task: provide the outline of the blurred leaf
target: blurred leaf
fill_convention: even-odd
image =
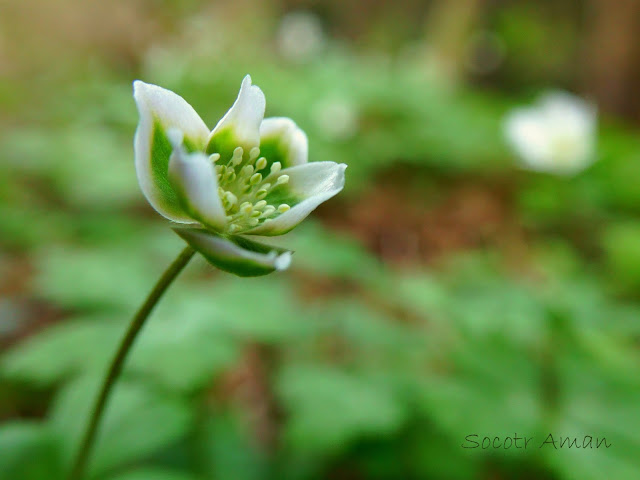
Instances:
[[[176,398],[165,392],[154,390],[140,383],[125,382],[121,380],[116,386],[107,406],[96,441],[94,452],[88,469],[92,476],[97,476],[108,472],[121,465],[143,460],[161,449],[170,446],[185,436],[192,425],[192,414],[184,400]],[[82,378],[68,384],[60,393],[54,403],[50,418],[50,426],[60,435],[62,452],[68,466],[76,450],[89,418],[89,414],[95,400],[100,382],[97,378]]]
[[[297,253],[294,257],[294,268],[303,268],[317,274],[347,278],[362,281],[373,281],[384,274],[382,267],[378,261],[364,250],[363,246],[348,237],[340,236],[327,230],[316,223],[308,221],[295,230],[287,239],[286,245]]]
[[[507,336],[515,342],[526,344],[539,344],[543,341],[544,327],[546,316],[546,308],[534,297],[533,293],[505,279],[493,281],[486,279],[482,285],[473,284],[455,289],[454,298],[464,298],[464,301],[451,303],[451,312],[457,324],[476,338],[497,333]]]
[[[233,364],[238,355],[238,347],[229,335],[224,332],[215,321],[219,314],[214,301],[206,290],[197,294],[183,286],[174,296],[168,296],[153,313],[133,349],[124,371],[146,374],[169,388],[190,391],[205,386],[217,372]],[[0,370],[8,378],[24,380],[43,386],[48,386],[65,378],[83,373],[101,374],[114,353],[127,328],[126,315],[118,314],[111,317],[101,316],[75,317],[62,324],[51,327],[17,345],[4,355]]]
[[[349,373],[327,367],[307,365],[292,365],[286,367],[279,375],[276,384],[276,389],[290,418],[285,431],[286,443],[293,449],[327,452],[342,450],[349,443],[362,436],[381,436],[390,435],[399,429],[405,420],[406,411],[386,385],[376,383]]]
[[[630,377],[614,380],[603,370],[593,363],[589,357],[574,354],[565,356],[560,366],[559,373],[565,393],[561,412],[557,414],[558,421],[553,430],[554,439],[559,442],[560,437],[577,438],[579,447],[584,446],[585,435],[593,437],[592,448],[583,449],[563,447],[562,451],[556,450],[550,445],[544,445],[545,460],[558,472],[567,478],[575,476],[589,480],[593,479],[610,478],[630,479],[635,477],[640,469],[640,461],[636,453],[640,450],[640,418],[637,414],[637,407],[640,401],[640,383],[636,377]],[[606,444],[601,440],[606,437]],[[601,446],[597,449],[598,441]]]
[[[535,365],[527,354],[499,337],[471,342],[467,336],[457,351],[452,352],[448,374],[436,372],[430,374],[420,382],[420,396],[423,400],[422,407],[429,418],[456,439],[463,439],[467,434],[490,435],[500,435],[529,432],[536,433],[541,421],[540,388],[539,366]]]
[[[604,191],[604,200],[607,204],[617,208],[628,209],[637,212],[640,205],[640,193],[637,188],[637,183],[640,178],[640,141],[637,131],[631,130],[626,126],[618,124],[604,124],[602,130],[600,146],[601,160],[598,164],[594,165],[594,170],[598,173],[598,177]]]
[[[154,280],[152,275],[145,266],[144,260],[136,253],[125,250],[82,251],[78,249],[57,248],[51,249],[40,256],[40,273],[37,279],[36,289],[45,297],[67,307],[102,307],[116,306],[133,308],[141,299]]]
[[[421,273],[407,273],[396,276],[392,281],[393,286],[387,286],[380,294],[386,294],[392,302],[394,301],[421,316],[437,323],[448,322],[448,308],[453,300],[450,297],[450,293],[440,280],[431,274]],[[393,295],[389,295],[389,288],[394,288]]]
[[[293,295],[291,286],[273,277],[268,283],[258,278],[240,279],[225,275],[224,281],[210,289],[212,293],[208,296],[215,326],[223,333],[242,340],[272,343],[271,342],[289,341],[307,335],[312,331],[313,326],[302,313]]]
[[[126,473],[108,477],[108,480],[197,480],[197,477],[181,472],[150,467],[152,468],[145,468],[139,469]]]
[[[46,425],[33,422],[16,422],[6,423],[0,426],[0,478],[14,480],[62,480],[63,472],[60,461],[57,442],[55,437]]]
[[[546,307],[533,290],[517,283],[512,279],[499,276],[493,267],[485,264],[483,260],[467,256],[464,265],[459,262],[454,262],[438,275],[413,274],[400,276],[394,283],[393,287],[397,292],[396,301],[402,300],[407,308],[424,317],[432,324],[436,324],[446,329],[455,328],[462,333],[471,334],[477,339],[499,333],[514,341],[524,344],[536,344],[541,342],[546,314]]]
[[[185,285],[176,285],[174,294],[164,299],[151,316],[133,351],[127,370],[149,376],[169,389],[190,392],[209,386],[215,375],[232,366],[238,359],[241,346],[219,325],[220,307],[215,297],[211,296],[210,287],[190,288]]]
[[[426,339],[422,336],[421,325],[403,325],[394,317],[385,315],[363,303],[350,299],[339,298],[310,308],[309,314],[317,317],[318,333],[323,335],[332,344],[336,354],[348,359],[352,362],[375,370],[406,366],[407,359],[424,354]],[[302,344],[296,347],[302,355],[311,349],[308,344]]]
[[[635,289],[640,286],[640,222],[613,223],[604,233],[603,242],[608,265],[615,280],[625,289]]]
[[[139,197],[132,159],[132,150],[128,134],[124,136],[111,129],[83,125],[69,125],[65,128],[52,130],[48,129],[19,130],[15,132],[8,132],[0,141],[7,155],[7,159],[14,167],[34,176],[46,179],[49,186],[55,188],[57,194],[74,204],[103,208],[107,205],[114,207],[126,205]]]
[[[482,471],[478,456],[468,455],[468,451],[461,448],[458,439],[452,439],[429,423],[418,421],[412,421],[410,427],[401,433],[401,439],[395,438],[392,442],[380,441],[362,442],[350,454],[367,479],[383,479],[396,478],[401,470],[404,478],[464,479],[469,480],[482,478]]]
[[[260,480],[268,477],[269,459],[258,447],[246,422],[246,412],[242,412],[240,408],[232,406],[230,410],[222,409],[217,409],[210,417],[202,419],[199,425],[200,433],[199,455],[204,478],[214,478],[218,480]]]
[[[18,200],[13,204],[3,202],[0,206],[0,236],[2,245],[22,250],[42,247],[43,237],[52,242],[60,241],[68,236],[70,219],[61,212],[42,211],[39,206],[27,202],[23,200]],[[27,217],[31,220],[25,223]]]
[[[125,324],[120,322],[104,321],[94,318],[84,318],[54,326],[14,347],[2,357],[1,371],[3,375],[9,378],[23,380],[42,386],[48,386],[69,376],[87,370],[100,371],[114,352],[118,341],[123,334]]]
[[[139,245],[144,238],[132,239],[127,246],[115,242],[109,246],[97,246],[91,249],[65,246],[50,247],[40,252],[37,261],[39,269],[35,287],[37,292],[44,297],[65,307],[109,310],[114,309],[131,313],[143,300],[151,287],[160,275],[163,268],[171,262],[171,256],[165,258],[147,244],[146,250]],[[173,236],[167,231],[166,235],[173,240]]]

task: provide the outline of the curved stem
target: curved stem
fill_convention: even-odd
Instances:
[[[191,247],[187,246],[166,270],[157,282],[142,305],[136,313],[110,365],[99,395],[96,401],[87,427],[69,477],[70,480],[80,480],[83,475],[87,462],[92,450],[101,418],[111,391],[121,371],[127,356],[139,332],[153,309],[170,285],[191,259],[195,252]]]

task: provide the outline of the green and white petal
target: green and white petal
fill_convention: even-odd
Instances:
[[[134,140],[135,163],[138,180],[144,195],[152,206],[162,215],[171,220],[182,223],[194,223],[181,206],[168,178],[168,168],[172,147],[167,136],[167,130],[176,129],[183,132],[185,148],[189,151],[204,150],[208,140],[209,130],[196,112],[183,98],[168,90],[138,80],[134,82],[134,97],[140,117]]]
[[[204,256],[211,264],[220,269],[236,275],[244,277],[265,275],[277,271],[287,270],[291,262],[291,251],[258,243],[240,236],[222,237],[202,229],[183,227],[178,227],[173,230],[193,248]]]
[[[275,162],[280,162],[282,168],[286,168],[307,163],[308,159],[308,140],[306,135],[291,119],[283,117],[272,117],[264,120],[260,127],[260,155],[266,159],[268,169]]]
[[[170,158],[168,171],[169,179],[183,209],[193,218],[210,228],[220,231],[224,230],[226,222],[226,214],[219,196],[217,177],[213,163],[208,156],[201,152],[187,153],[181,143],[180,132],[173,130],[169,130],[168,135],[174,148]]]
[[[346,165],[328,161],[309,163],[288,168],[274,175],[268,177],[264,180],[273,182],[277,186],[271,190],[264,200],[270,205],[276,206],[282,212],[276,217],[268,220],[256,227],[244,232],[245,234],[270,236],[281,235],[291,230],[309,215],[315,208],[341,191],[344,186]],[[288,182],[279,184],[274,178],[287,175]]]
[[[235,147],[242,147],[246,153],[260,144],[260,125],[263,121],[266,103],[264,95],[260,88],[251,84],[251,78],[248,74],[243,80],[237,99],[231,108],[218,123],[211,133],[207,148],[208,154],[219,153],[223,159],[231,158]]]

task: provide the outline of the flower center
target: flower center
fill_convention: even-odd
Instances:
[[[226,164],[220,162],[220,155],[216,153],[210,156],[215,165],[219,185],[218,192],[227,215],[229,233],[237,233],[257,226],[274,218],[290,209],[290,205],[284,203],[277,205],[270,205],[266,199],[271,190],[278,186],[288,183],[289,175],[279,173],[282,167],[280,162],[274,162],[267,171],[268,162],[265,157],[260,157],[260,149],[256,147],[252,148],[246,157],[242,147],[236,147],[232,156]]]

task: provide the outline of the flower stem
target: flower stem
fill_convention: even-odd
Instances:
[[[96,401],[76,458],[69,476],[69,480],[81,480],[94,444],[98,428],[108,399],[112,389],[121,371],[127,356],[139,332],[155,306],[170,285],[191,259],[195,252],[191,247],[187,246],[166,270],[157,282],[133,318],[127,331],[110,365],[99,395]]]

